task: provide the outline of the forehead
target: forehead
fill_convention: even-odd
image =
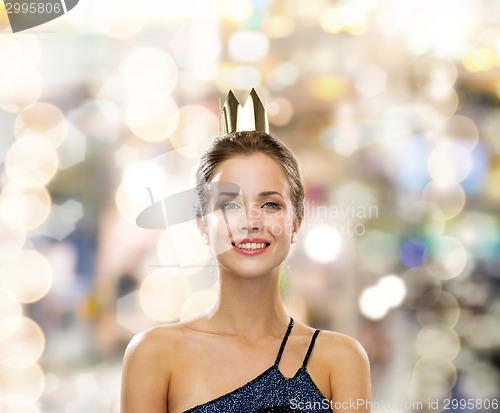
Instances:
[[[289,185],[281,167],[277,162],[268,156],[260,153],[249,155],[238,155],[224,161],[217,167],[215,176],[212,182],[216,183],[221,182],[236,184],[240,188],[242,193],[250,195],[268,191],[276,191],[280,193],[284,196],[289,194]]]

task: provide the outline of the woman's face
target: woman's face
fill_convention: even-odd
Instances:
[[[279,266],[288,255],[292,234],[296,229],[293,225],[293,209],[290,197],[288,183],[280,167],[273,159],[263,154],[252,154],[233,157],[221,163],[217,169],[210,190],[210,211],[206,218],[206,226],[203,230],[208,234],[211,247],[222,270],[249,277],[263,275],[279,271]]]

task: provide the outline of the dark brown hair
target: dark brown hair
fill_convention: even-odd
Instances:
[[[282,169],[290,188],[290,196],[294,212],[294,223],[301,222],[304,214],[304,189],[301,179],[297,159],[291,150],[277,138],[264,132],[256,131],[244,131],[220,136],[216,138],[202,156],[196,174],[196,186],[194,200],[194,212],[196,217],[201,219],[206,214],[209,200],[209,184],[213,178],[217,168],[224,161],[239,155],[249,155],[261,153],[266,155],[277,162]]]

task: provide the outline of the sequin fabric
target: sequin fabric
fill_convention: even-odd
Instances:
[[[309,413],[332,412],[329,400],[325,398],[310,376],[307,370],[307,363],[319,331],[315,331],[303,363],[294,376],[290,378],[283,376],[278,367],[286,342],[293,326],[293,319],[290,319],[290,323],[284,337],[274,365],[249,382],[231,392],[205,403],[192,408],[183,413],[294,413],[298,412]]]

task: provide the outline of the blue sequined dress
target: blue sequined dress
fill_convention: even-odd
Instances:
[[[320,330],[315,330],[302,365],[293,377],[289,378],[285,377],[278,368],[281,357],[294,323],[293,319],[291,319],[282,342],[274,364],[255,378],[242,386],[220,397],[194,407],[183,413],[291,413],[299,412],[308,413],[332,412],[330,402],[321,392],[312,379],[307,370],[307,363]]]

